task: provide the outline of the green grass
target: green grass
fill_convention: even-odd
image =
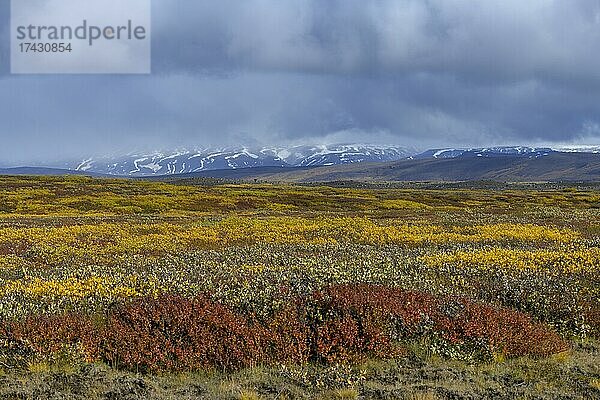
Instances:
[[[491,398],[514,399],[589,399],[600,398],[600,344],[595,341],[579,342],[569,354],[542,360],[523,358],[508,360],[503,362],[471,363],[444,360],[437,357],[428,357],[412,353],[405,358],[391,361],[371,361],[357,366],[305,366],[273,368],[256,368],[228,374],[210,373],[165,374],[152,376],[116,371],[99,364],[83,364],[75,368],[61,369],[48,366],[25,374],[11,373],[0,375],[0,398],[55,398],[92,400],[110,398],[145,399],[331,399],[484,399]]]

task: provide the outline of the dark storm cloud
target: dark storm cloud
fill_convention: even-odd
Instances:
[[[580,80],[599,83],[600,75],[600,59],[596,51],[600,42],[600,6],[597,0],[548,1],[544,0],[517,1],[413,0],[367,0],[247,1],[226,0],[219,2],[198,2],[193,5],[174,7],[167,2],[156,2],[155,15],[163,16],[155,26],[155,32],[166,39],[155,50],[159,55],[156,65],[162,69],[178,68],[198,72],[202,67],[275,69],[287,71],[323,73],[404,73],[417,72],[450,73],[485,81],[511,80],[536,78],[545,79]]]
[[[600,0],[527,1],[421,0],[333,0],[279,1],[273,0],[153,1],[153,76],[9,76],[7,66],[7,0],[0,0],[0,58],[0,133],[2,140],[0,160],[43,159],[137,148],[199,146],[258,141],[266,143],[337,141],[384,142],[422,146],[597,141],[600,136]]]

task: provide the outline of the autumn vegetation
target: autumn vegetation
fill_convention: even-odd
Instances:
[[[371,187],[299,186],[211,182],[199,184],[80,178],[0,178],[0,366],[4,372],[30,370],[36,365],[108,365],[112,370],[148,374],[217,371],[224,373],[260,368],[282,368],[286,377],[293,369],[363,364],[372,360],[408,360],[421,352],[444,359],[472,363],[487,363],[527,357],[538,361],[568,353],[585,341],[596,341],[600,332],[600,193],[587,187],[506,188]]]

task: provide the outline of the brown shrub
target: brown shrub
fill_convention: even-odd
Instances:
[[[588,301],[583,303],[581,306],[583,310],[583,317],[586,324],[589,325],[590,330],[590,334],[596,338],[600,336],[600,304],[596,301]]]

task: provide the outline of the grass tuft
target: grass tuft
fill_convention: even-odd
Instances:
[[[262,398],[257,392],[248,390],[245,390],[240,393],[238,400],[261,400]]]

